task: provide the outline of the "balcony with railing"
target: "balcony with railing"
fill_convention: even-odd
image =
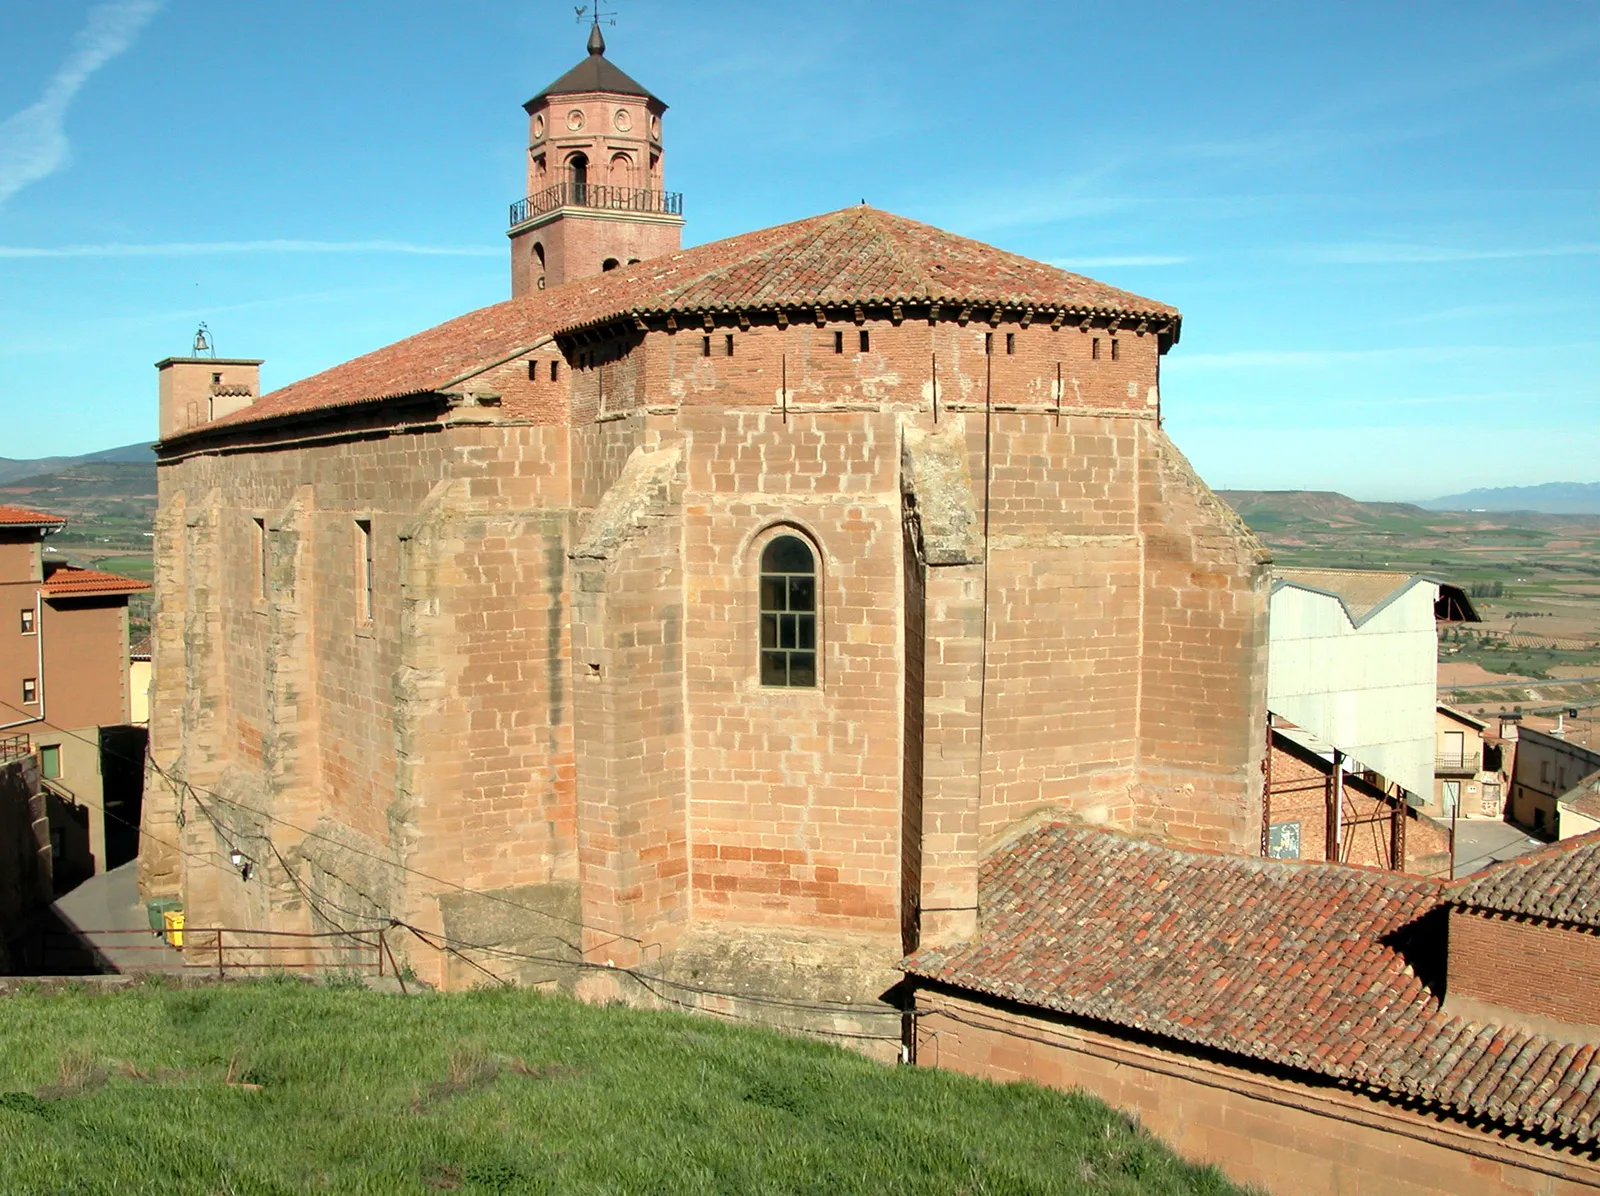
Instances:
[[[25,734],[0,737],[0,764],[4,764],[31,754],[31,746],[29,736]]]
[[[1482,770],[1482,756],[1477,753],[1441,753],[1435,757],[1435,775],[1474,775]]]
[[[562,182],[510,205],[510,227],[515,227],[536,217],[563,207],[575,207],[613,211],[682,216],[683,194],[621,186],[575,182]]]

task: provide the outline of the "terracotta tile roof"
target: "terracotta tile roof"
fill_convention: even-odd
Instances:
[[[1574,787],[1558,799],[1564,805],[1591,817],[1600,818],[1600,770],[1585,777]]]
[[[1275,568],[1273,572],[1275,581],[1331,594],[1341,599],[1353,622],[1359,623],[1388,600],[1424,579],[1417,575],[1397,572],[1293,568]]]
[[[902,965],[914,976],[1330,1077],[1363,1090],[1429,1102],[1469,1117],[1487,1117],[1522,1129],[1583,1142],[1595,1141],[1600,1079],[1595,1045],[1559,1044],[1531,1034],[1449,1018],[1402,952],[1407,928],[1445,901],[1443,885],[1425,879],[1361,868],[1190,852],[1081,826],[1046,825],[986,860],[981,877],[985,920],[978,939],[962,946],[918,951]]]
[[[64,526],[67,522],[64,517],[52,515],[21,507],[0,504],[0,526],[20,526],[53,527]]]
[[[106,572],[60,564],[52,568],[47,565],[47,574],[40,589],[49,597],[142,592],[151,589],[150,583]]]
[[[1600,929],[1600,830],[1557,842],[1533,853],[1497,863],[1454,888],[1452,899],[1460,904],[1489,911],[1528,916]],[[1580,797],[1586,780],[1573,794]]]
[[[941,302],[952,316],[968,305],[986,312],[994,306],[1118,314],[1178,323],[1177,309],[1002,250],[864,206],[736,236],[483,308],[263,396],[258,402],[199,429],[205,432],[271,418],[442,391],[559,333],[634,315],[829,305]]]

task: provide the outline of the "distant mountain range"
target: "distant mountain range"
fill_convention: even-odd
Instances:
[[[1417,504],[1423,508],[1436,511],[1480,511],[1497,512],[1526,511],[1556,514],[1600,514],[1600,483],[1555,482],[1532,486],[1475,489],[1462,493],[1423,501]]]
[[[154,464],[155,458],[152,445],[147,441],[83,455],[26,459],[13,459],[0,457],[0,485],[18,479],[36,477],[87,464]]]

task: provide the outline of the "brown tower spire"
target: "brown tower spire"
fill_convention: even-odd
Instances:
[[[662,120],[667,105],[605,58],[606,42],[597,21],[590,29],[586,58],[523,105],[530,119],[527,195],[510,210],[513,295],[554,286],[678,249],[681,244],[682,196],[663,189]]]

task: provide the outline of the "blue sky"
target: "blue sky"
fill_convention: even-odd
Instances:
[[[1179,305],[1186,324],[1162,377],[1168,428],[1214,487],[1333,488],[1364,498],[1418,498],[1479,486],[1600,479],[1600,9],[1591,3],[1151,4],[1135,9],[1068,4],[812,3],[804,7],[624,0],[610,58],[668,100],[666,180],[685,194],[688,244],[867,201]],[[508,294],[504,205],[521,195],[526,98],[583,56],[572,3],[121,0],[0,3],[0,457],[85,452],[153,435],[156,358],[186,351],[197,320],[208,321],[222,355],[265,357],[264,382],[274,387]]]

